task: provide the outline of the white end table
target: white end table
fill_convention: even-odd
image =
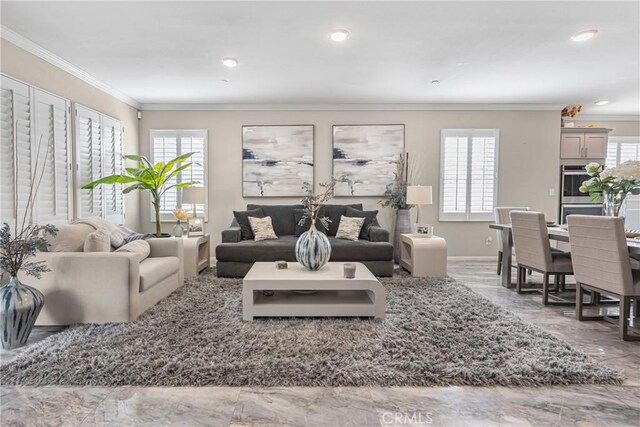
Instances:
[[[385,319],[386,293],[383,286],[364,264],[357,262],[356,276],[352,279],[343,278],[343,262],[330,262],[317,271],[308,271],[296,262],[289,262],[287,269],[278,270],[272,262],[255,262],[243,280],[243,320],[251,321],[256,317],[371,317],[378,319]],[[264,295],[263,290],[272,290],[274,295],[268,296]],[[312,293],[302,294],[294,291],[312,291]]]
[[[442,278],[447,276],[447,244],[444,238],[436,236],[428,237],[423,237],[419,235],[407,234],[401,234],[401,254],[400,265],[411,273],[413,277],[429,277]]]
[[[203,236],[183,237],[184,249],[184,270],[185,278],[196,276],[203,270],[210,266],[210,235],[207,234]]]

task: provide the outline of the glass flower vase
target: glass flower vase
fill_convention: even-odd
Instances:
[[[618,193],[616,194],[604,192],[603,195],[603,216],[615,216],[624,218],[626,217],[627,203],[627,195],[623,193]]]

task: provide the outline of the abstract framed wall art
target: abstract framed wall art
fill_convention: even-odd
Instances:
[[[304,196],[302,185],[305,181],[313,184],[314,172],[314,125],[258,125],[258,126],[242,126],[242,153],[243,197],[299,197]]]
[[[404,124],[385,124],[381,125],[333,125],[333,176],[337,182],[335,189],[335,196],[383,196],[387,185],[393,181],[400,155],[404,153]]]

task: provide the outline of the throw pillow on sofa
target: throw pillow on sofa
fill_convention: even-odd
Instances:
[[[350,217],[359,217],[366,218],[361,229],[359,237],[360,239],[369,240],[370,229],[373,225],[377,223],[377,218],[378,210],[370,211],[366,211],[355,209],[351,207],[347,207],[345,216]]]
[[[251,228],[254,235],[254,240],[257,241],[277,239],[277,237],[273,228],[271,217],[268,216],[263,218],[251,217],[248,218],[251,225]]]
[[[254,240],[254,235],[249,219],[250,217],[261,218],[265,217],[263,210],[260,208],[244,211],[233,211],[234,217],[240,228],[241,232],[241,240]]]
[[[149,243],[145,240],[136,240],[125,244],[116,250],[115,252],[124,252],[131,253],[135,254],[139,262],[141,262],[145,259],[149,257],[150,253],[150,247]]]
[[[306,218],[302,225],[299,224],[304,215],[307,209],[294,209],[295,231],[295,236],[299,237],[305,232],[309,230],[311,225],[311,221],[309,217]],[[316,229],[322,233],[327,234],[327,231],[319,220],[316,223]],[[324,208],[320,208],[319,217],[320,218],[324,216]]]
[[[84,224],[66,224],[57,226],[58,230],[55,236],[45,233],[45,238],[50,245],[50,252],[82,252],[84,249],[84,243],[87,236],[96,230],[92,226]]]
[[[364,223],[365,218],[361,217],[347,217],[343,215],[341,217],[337,233],[336,234],[336,238],[357,241],[359,237],[361,229]]]
[[[107,230],[101,229],[97,229],[86,236],[84,243],[84,252],[111,252],[111,242],[110,235]]]

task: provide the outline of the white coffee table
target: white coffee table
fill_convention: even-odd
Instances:
[[[320,270],[312,272],[305,269],[298,263],[288,263],[288,269],[278,270],[273,262],[256,262],[243,280],[243,320],[251,320],[255,317],[372,317],[382,320],[385,316],[385,306],[386,296],[385,289],[363,263],[357,263],[356,277],[352,279],[343,278],[343,262],[330,262]],[[275,293],[269,297],[263,294],[263,290],[271,290]],[[312,293],[302,294],[293,291],[317,291]]]

